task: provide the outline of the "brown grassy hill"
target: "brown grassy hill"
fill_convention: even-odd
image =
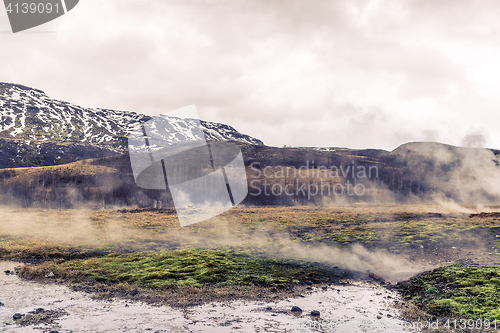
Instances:
[[[421,145],[418,150],[404,148],[389,152],[381,150],[359,150],[339,149],[321,150],[310,148],[280,148],[239,143],[245,161],[249,190],[249,194],[242,204],[255,205],[276,205],[321,204],[336,202],[405,202],[415,200],[453,200],[465,202],[496,202],[500,197],[499,187],[500,174],[495,152],[490,150],[455,149],[451,146],[433,145],[430,150]],[[162,200],[164,206],[172,206],[168,191],[143,190],[135,184],[128,155],[122,155],[91,159],[55,166],[0,169],[0,202],[28,207],[76,207],[83,204],[98,207],[114,205],[123,206],[151,207],[154,200]],[[444,149],[449,155],[442,154],[439,149]]]

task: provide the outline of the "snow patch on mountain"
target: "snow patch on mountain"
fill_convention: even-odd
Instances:
[[[35,142],[74,142],[98,145],[111,145],[120,150],[125,149],[123,142],[128,133],[150,119],[150,116],[133,112],[96,108],[85,108],[66,102],[50,98],[43,91],[16,84],[0,83],[0,137],[7,139],[28,140]],[[262,141],[247,135],[240,133],[232,127],[224,124],[200,121],[207,141],[234,141],[250,144],[263,145]],[[165,139],[175,141],[192,139],[197,125],[196,120],[169,117],[170,124],[177,130],[177,134]]]

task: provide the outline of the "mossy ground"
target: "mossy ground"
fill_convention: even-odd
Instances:
[[[33,277],[42,277],[50,271],[63,278],[79,276],[84,276],[99,281],[114,283],[126,282],[132,284],[153,288],[186,286],[201,287],[208,284],[220,286],[251,285],[278,288],[286,288],[295,283],[328,281],[335,274],[311,266],[272,259],[263,259],[243,254],[232,253],[228,251],[220,251],[197,249],[165,251],[155,253],[151,252],[143,252],[127,254],[112,254],[107,256],[78,260],[65,261],[56,263],[52,262],[27,268],[24,274]]]
[[[444,317],[497,320],[500,328],[500,265],[492,265],[480,267],[470,265],[457,264],[439,268],[432,271],[421,274],[400,285],[399,289],[406,300],[414,302],[419,308],[424,309],[436,317]]]
[[[138,290],[145,301],[169,304],[176,306],[199,304],[209,301],[225,299],[232,297],[246,299],[267,299],[295,295],[294,286],[299,284],[314,283],[331,283],[339,280],[342,276],[338,271],[322,269],[302,263],[260,258],[248,255],[219,250],[190,249],[158,252],[143,252],[127,254],[112,254],[107,256],[84,259],[50,261],[31,266],[24,266],[19,272],[19,276],[30,279],[47,280],[48,275],[52,279],[64,281],[78,290],[82,289],[95,292],[105,292],[106,296],[135,296],[139,294]],[[177,294],[176,298],[171,296]]]
[[[360,207],[348,210],[338,210],[338,208],[308,207],[241,207],[228,212],[217,218],[180,230],[181,233],[211,234],[213,226],[222,224],[233,234],[246,238],[250,235],[260,232],[279,238],[284,238],[303,243],[323,243],[342,246],[360,243],[368,247],[408,249],[418,248],[422,245],[436,247],[469,245],[484,236],[493,241],[500,230],[500,218],[491,217],[479,218],[471,218],[466,214],[445,214],[429,213],[425,211],[420,213],[399,211],[393,207],[389,209],[364,209]],[[157,228],[161,225],[152,221],[162,220],[163,216],[156,216],[154,220],[144,221],[132,218],[136,227],[143,230]],[[175,230],[175,222],[165,218],[163,224],[170,230]],[[125,214],[119,218],[123,220],[131,219],[130,215]]]
[[[256,251],[267,239],[275,243],[284,239],[307,244],[319,243],[345,247],[358,242],[365,246],[389,249],[410,250],[423,246],[436,248],[469,246],[475,242],[496,241],[495,236],[500,233],[500,217],[488,216],[471,218],[468,214],[443,214],[431,213],[435,207],[394,205],[385,207],[378,206],[340,207],[238,207],[212,219],[183,228],[179,226],[173,210],[102,210],[82,212],[75,210],[62,211],[20,210],[15,213],[23,216],[23,220],[35,221],[29,227],[13,232],[20,228],[19,218],[13,219],[14,228],[0,227],[0,251],[8,252],[13,242],[32,244],[38,242],[48,245],[81,246],[92,249],[114,252],[183,249],[200,247],[207,248],[217,248],[221,246],[233,246],[240,250]],[[72,232],[73,227],[81,227],[77,232]],[[6,217],[3,225],[10,223]],[[496,248],[490,252],[498,252]]]
[[[500,262],[496,235],[500,233],[500,217],[492,215],[472,217],[468,214],[442,210],[437,206],[415,205],[360,205],[356,206],[311,207],[238,207],[212,219],[181,228],[171,210],[86,210],[21,210],[3,213],[3,223],[0,227],[0,257],[32,261],[57,260],[26,268],[25,277],[42,278],[48,270],[55,272],[59,281],[71,281],[75,287],[84,290],[115,294],[127,293],[137,287],[154,299],[158,298],[148,290],[185,294],[187,299],[194,300],[200,292],[210,296],[200,296],[202,300],[220,299],[230,295],[243,298],[245,294],[274,296],[286,290],[297,279],[291,267],[277,261],[266,262],[265,258],[272,259],[287,258],[288,250],[297,244],[303,246],[327,245],[337,247],[349,247],[357,242],[370,249],[383,249],[408,258],[418,265],[444,266],[464,260],[481,264]],[[256,257],[245,257],[235,252],[242,252]],[[298,269],[307,276],[299,264]]]

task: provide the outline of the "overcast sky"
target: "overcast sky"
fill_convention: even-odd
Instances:
[[[406,1],[248,0],[189,1],[151,0],[82,0],[73,10],[58,19],[23,33],[11,34],[6,12],[0,9],[0,81],[24,84],[44,90],[49,96],[83,106],[128,110],[153,115],[163,113],[191,104],[196,104],[201,118],[228,124],[271,145],[314,146],[342,146],[354,148],[382,148],[391,150],[407,141],[437,141],[458,145],[500,148],[500,2],[449,0]]]

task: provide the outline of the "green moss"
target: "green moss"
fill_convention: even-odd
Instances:
[[[420,308],[429,310],[431,314],[438,316],[450,316],[475,319],[479,318],[500,320],[500,266],[496,265],[480,267],[474,266],[465,266],[460,264],[438,268],[431,272],[426,272],[400,285],[400,290],[405,299],[414,301]]]
[[[99,281],[118,283],[124,282],[137,285],[154,288],[162,287],[183,286],[201,287],[205,285],[230,286],[241,285],[250,285],[283,288],[297,281],[310,280],[320,280],[330,273],[313,267],[307,267],[278,260],[265,259],[222,251],[190,249],[186,250],[166,251],[154,253],[150,252],[127,254],[115,254],[104,257],[76,260],[60,263],[51,263],[44,266],[40,266],[42,275],[45,271],[59,272],[60,277],[69,277],[82,276]]]
[[[357,227],[349,228],[338,230],[332,231],[334,232],[329,233],[328,237],[333,240],[338,242],[345,243],[353,242],[357,241],[365,243],[369,243],[374,242],[380,240],[376,232],[369,229],[365,227],[361,227]]]
[[[284,220],[279,220],[279,223],[277,227],[279,229],[284,229],[296,226],[296,222],[291,220],[286,219]]]
[[[484,219],[473,219],[453,216],[437,219],[413,213],[363,214],[352,214],[333,212],[329,214],[316,216],[312,218],[285,218],[269,222],[266,227],[290,231],[295,240],[306,242],[325,242],[347,244],[356,242],[368,245],[408,247],[414,248],[419,245],[436,247],[444,246],[468,243],[472,235],[474,239],[481,233],[485,235],[490,234],[493,238],[500,230],[500,221],[492,221]]]

